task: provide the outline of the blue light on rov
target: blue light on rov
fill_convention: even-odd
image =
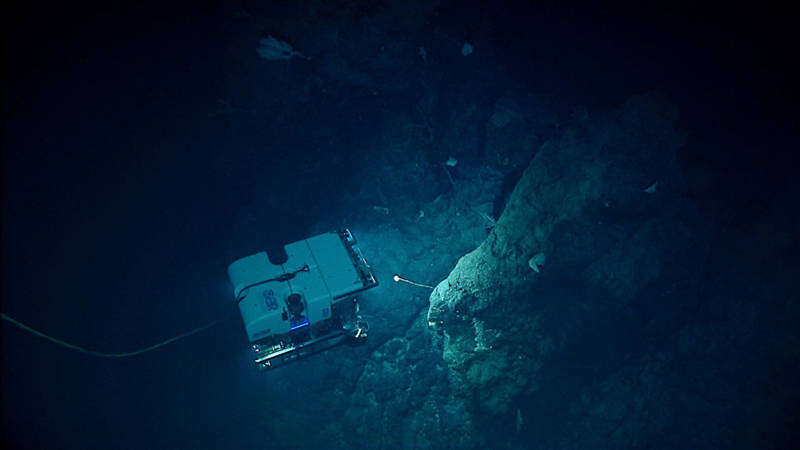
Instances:
[[[301,328],[308,325],[309,323],[308,319],[306,318],[302,321],[292,325],[290,328],[291,331]]]

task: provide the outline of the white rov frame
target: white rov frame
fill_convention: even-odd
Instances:
[[[348,229],[321,234],[285,246],[287,260],[282,264],[277,265],[270,262],[265,251],[239,259],[228,266],[228,274],[234,289],[234,295],[249,339],[256,353],[255,362],[260,369],[271,366],[273,361],[292,359],[310,354],[336,344],[345,338],[364,339],[367,335],[368,325],[361,316],[355,294],[377,286],[378,282],[360,250],[355,246],[356,240]]]

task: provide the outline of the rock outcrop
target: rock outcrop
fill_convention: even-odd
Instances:
[[[630,315],[639,303],[659,302],[667,288],[672,296],[684,289],[689,296],[696,285],[693,232],[689,232],[694,219],[692,205],[681,198],[683,189],[676,153],[685,138],[676,128],[678,113],[656,94],[632,98],[619,110],[595,117],[579,116],[556,138],[543,144],[524,172],[490,235],[478,248],[462,257],[447,278],[437,285],[430,297],[428,325],[437,331],[453,395],[467,399],[473,410],[483,415],[508,418],[509,432],[513,432],[520,397],[535,393],[543,367],[576,343],[592,341],[586,334],[603,315]],[[621,340],[611,352],[621,357],[635,351],[638,342]],[[666,304],[664,314],[678,314]]]

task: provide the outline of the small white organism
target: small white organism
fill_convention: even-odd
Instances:
[[[546,263],[546,255],[542,252],[540,252],[535,255],[529,259],[528,264],[531,269],[538,274],[540,271],[540,267]]]
[[[658,184],[658,182],[656,182],[654,183],[642,191],[648,194],[652,194],[656,192]]]
[[[473,46],[468,42],[464,42],[462,46],[462,56],[467,56],[473,53]]]
[[[444,163],[446,166],[453,167],[457,165],[458,161],[457,159],[451,156]]]

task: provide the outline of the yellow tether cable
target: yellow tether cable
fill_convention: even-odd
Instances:
[[[7,321],[28,332],[69,349],[99,357],[108,358],[120,358],[138,355],[156,349],[209,328],[224,320],[220,319],[215,321],[151,346],[130,352],[120,353],[104,353],[91,350],[72,344],[63,341],[43,333],[4,314],[0,313],[3,320]]]

